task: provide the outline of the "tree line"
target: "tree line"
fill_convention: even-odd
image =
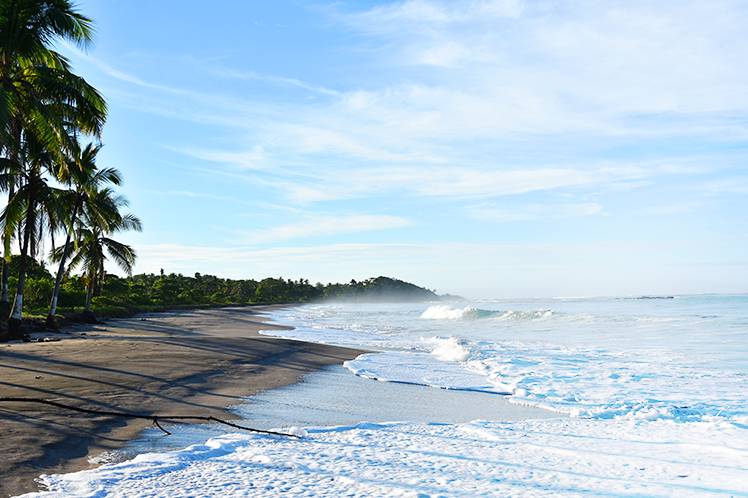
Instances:
[[[360,281],[352,280],[347,283],[311,283],[306,279],[267,278],[261,279],[231,279],[197,273],[191,276],[161,272],[157,274],[141,274],[126,276],[106,274],[94,288],[90,298],[85,274],[64,276],[60,287],[58,312],[68,315],[77,314],[91,308],[101,315],[110,316],[128,315],[142,311],[153,311],[183,307],[288,303],[302,303],[327,300],[350,301],[372,301],[383,300],[394,301],[433,300],[439,297],[431,291],[399,280],[381,276]],[[27,297],[25,301],[26,311],[32,315],[39,315],[46,311],[47,298],[55,284],[54,276],[38,261],[32,260],[27,262]],[[16,279],[20,255],[12,258],[9,266],[12,282]]]
[[[70,0],[0,0],[0,160],[0,190],[6,195],[7,203],[0,216],[0,233],[3,253],[0,298],[0,337],[19,337],[31,262],[46,256],[57,265],[52,285],[48,292],[47,323],[53,327],[64,277],[76,268],[83,272],[78,281],[87,289],[83,305],[89,312],[97,289],[105,284],[104,261],[111,260],[129,273],[135,261],[135,250],[116,240],[118,234],[127,230],[141,230],[141,221],[132,214],[124,212],[128,202],[115,190],[122,182],[122,175],[117,169],[97,166],[97,156],[101,149],[101,136],[107,113],[106,103],[102,95],[82,77],[74,73],[68,60],[52,47],[63,41],[85,48],[91,44],[93,30],[92,21],[80,13]],[[14,277],[11,283],[12,252],[17,252]],[[41,254],[48,242],[52,246],[48,254]]]

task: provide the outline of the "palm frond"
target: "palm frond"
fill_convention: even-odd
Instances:
[[[123,270],[129,274],[131,274],[136,258],[135,250],[130,246],[126,244],[118,242],[109,238],[105,237],[101,239],[103,245],[114,262]]]
[[[129,230],[141,232],[142,230],[142,223],[140,219],[135,215],[131,213],[123,215],[120,223],[117,228],[117,231],[129,231]]]

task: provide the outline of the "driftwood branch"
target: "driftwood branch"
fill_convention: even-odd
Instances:
[[[36,403],[88,414],[134,419],[152,420],[153,425],[168,435],[172,434],[161,426],[160,421],[168,421],[182,423],[193,421],[213,422],[249,432],[280,436],[300,438],[295,434],[285,433],[267,430],[262,430],[241,425],[212,416],[180,415],[153,415],[128,412],[90,409],[73,406],[41,398],[25,397],[0,397],[0,402]]]

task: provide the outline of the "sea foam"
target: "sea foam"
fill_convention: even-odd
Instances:
[[[225,435],[179,451],[141,455],[131,461],[65,475],[42,476],[41,481],[51,491],[28,495],[42,497],[95,496],[331,496],[631,496],[745,496],[748,492],[748,453],[743,430],[726,424],[699,422],[676,425],[666,422],[601,421],[573,419],[546,419],[511,423],[480,421],[462,424],[363,423],[339,427],[309,428],[303,440],[253,435]]]
[[[731,421],[748,416],[744,401],[748,396],[748,344],[740,334],[744,332],[746,297],[683,298],[676,300],[627,300],[599,298],[573,301],[541,300],[485,302],[459,307],[442,304],[420,307],[416,304],[401,305],[333,306],[318,305],[292,309],[278,320],[300,326],[298,330],[277,332],[288,337],[379,350],[381,356],[365,356],[346,364],[355,374],[378,380],[397,381],[445,388],[511,393],[513,402],[540,407],[579,417],[690,421],[719,417]],[[307,329],[312,320],[317,328]]]
[[[470,356],[470,351],[465,341],[462,341],[455,337],[450,337],[448,338],[434,338],[433,340],[436,344],[431,354],[443,361],[458,362],[466,361]]]
[[[466,424],[358,424],[334,428],[306,428],[303,440],[251,435],[227,435],[180,451],[142,455],[130,461],[68,475],[41,477],[53,496],[251,496],[281,494],[285,496],[560,496],[620,495],[653,496],[748,496],[748,342],[746,338],[748,296],[685,296],[676,300],[540,300],[483,302],[463,308],[409,304],[311,305],[276,311],[275,320],[296,326],[296,330],[267,331],[289,337],[372,349],[344,366],[364,378],[446,388],[510,394],[509,400],[564,413],[572,417],[517,422],[477,421]]]
[[[465,318],[473,318],[478,311],[475,307],[455,308],[451,307],[448,305],[433,305],[426,309],[420,316],[422,319],[437,320],[442,320],[446,319],[451,320],[455,320]]]
[[[461,308],[442,304],[429,306],[420,316],[421,319],[434,320],[449,320],[495,318],[502,320],[533,320],[546,319],[555,315],[554,311],[550,309],[534,310],[489,310],[468,306]]]

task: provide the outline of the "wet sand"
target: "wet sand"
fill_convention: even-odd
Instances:
[[[306,374],[324,366],[339,364],[362,353],[356,350],[262,336],[257,330],[284,327],[266,323],[260,313],[269,307],[241,307],[154,314],[73,329],[58,342],[0,344],[0,396],[39,397],[86,408],[127,411],[150,414],[160,413],[233,417],[225,408],[240,403],[244,397],[266,390],[294,383]],[[39,405],[2,403],[0,410],[0,497],[38,490],[34,478],[43,473],[69,472],[90,467],[89,459],[103,452],[120,448],[151,424],[147,421],[87,415]]]

